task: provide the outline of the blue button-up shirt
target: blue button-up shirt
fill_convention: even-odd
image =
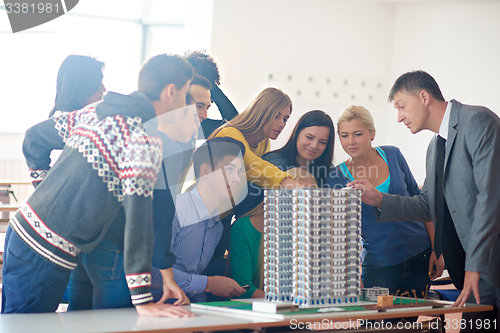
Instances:
[[[207,283],[207,276],[203,274],[209,263],[213,255],[214,251],[222,236],[223,228],[217,209],[214,212],[210,213],[201,198],[196,188],[191,191],[177,196],[176,205],[176,211],[172,225],[172,232],[171,249],[176,258],[176,261],[173,267],[174,277],[175,281],[188,297],[192,297],[196,294],[200,294],[205,290]],[[152,288],[162,290],[162,283],[160,271],[153,267],[153,279]],[[195,297],[200,301],[199,297]]]

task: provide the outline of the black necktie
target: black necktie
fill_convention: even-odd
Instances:
[[[443,231],[445,202],[444,198],[443,187],[444,161],[445,153],[445,146],[446,140],[440,136],[437,137],[437,149],[436,172],[436,225],[435,236],[434,241],[434,245],[437,259],[442,254],[443,248]]]
[[[450,213],[443,190],[443,183],[445,148],[446,140],[438,135],[437,142],[436,177],[436,223],[434,243],[437,259],[443,254],[447,269],[452,280],[457,289],[462,289],[464,281],[465,261],[466,255],[456,231],[455,226]]]

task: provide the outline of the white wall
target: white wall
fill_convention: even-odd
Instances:
[[[339,111],[350,104],[362,104],[360,94],[356,94],[364,80],[367,88],[372,90],[373,99],[379,102],[371,103],[379,131],[383,133],[384,121],[379,121],[379,109],[385,105],[386,93],[391,65],[389,54],[391,49],[395,9],[394,5],[366,0],[343,1],[339,0],[314,0],[310,1],[296,0],[259,0],[248,2],[225,0],[215,0],[212,42],[212,54],[220,67],[222,88],[241,112],[258,92],[269,85],[281,88],[293,98],[294,106],[291,123],[271,147],[276,148],[283,145],[301,114],[312,109],[321,109],[330,114],[335,122]],[[346,156],[339,144],[335,153],[337,161],[343,161]],[[314,91],[321,91],[321,98],[314,95]],[[293,82],[287,82],[288,74],[293,77]],[[333,92],[339,92],[339,98],[333,98]],[[327,86],[325,78],[331,78],[331,83]],[[309,76],[313,78],[313,83],[308,81]],[[273,80],[269,79],[269,74],[273,74]],[[303,94],[297,95],[298,89]]]
[[[46,119],[54,104],[57,73],[62,61],[70,54],[82,54],[96,57],[107,64],[103,81],[107,89],[127,93],[134,90],[137,80],[137,74],[140,64],[139,56],[140,32],[137,24],[132,21],[120,20],[98,20],[76,15],[85,15],[89,14],[120,17],[134,19],[138,14],[138,0],[111,0],[104,3],[97,0],[82,1],[68,14],[34,28],[14,34],[10,32],[6,11],[0,11],[0,41],[2,49],[0,53],[0,61],[3,65],[0,77],[0,132],[23,133],[30,127]]]
[[[396,10],[394,41],[392,52],[391,81],[395,80],[402,73],[416,69],[426,70],[436,79],[446,100],[455,99],[462,103],[486,106],[500,115],[500,101],[498,97],[500,93],[500,1],[490,2],[476,1],[472,2],[457,1],[453,2],[421,2],[398,4]],[[391,129],[388,133],[387,142],[396,143],[402,150],[412,169],[417,181],[421,184],[425,178],[425,153],[432,134],[426,131],[412,136],[404,125],[396,124],[395,110],[389,114],[387,121]]]
[[[138,21],[141,17],[145,22],[162,24],[153,28],[150,34],[149,46],[146,51],[147,57],[160,53],[183,53],[189,49],[210,49],[213,0],[186,0],[182,1],[168,0],[86,0],[80,2],[70,13],[40,26],[15,34],[11,33],[9,21],[5,10],[0,10],[0,62],[2,66],[0,77],[0,179],[9,180],[29,180],[28,169],[22,153],[22,142],[26,129],[46,119],[54,103],[57,72],[62,61],[71,53],[93,56],[106,63],[103,83],[108,90],[126,94],[137,89],[137,78],[141,63],[141,30]],[[32,192],[32,186],[18,185],[12,187],[18,199],[22,200]],[[87,15],[99,16],[99,19]],[[180,27],[171,27],[178,23]]]
[[[285,142],[294,123],[302,112],[319,107],[333,116],[335,122],[340,109],[351,104],[366,105],[374,115],[377,131],[376,144],[392,144],[401,148],[407,159],[418,183],[422,184],[425,177],[425,153],[431,133],[412,134],[402,125],[397,123],[395,110],[386,102],[388,93],[395,79],[402,73],[415,69],[424,69],[434,76],[440,85],[446,98],[455,98],[463,103],[482,104],[499,111],[500,103],[495,98],[500,90],[500,84],[496,80],[500,75],[500,63],[498,59],[500,52],[500,3],[496,1],[483,2],[479,1],[428,1],[324,0],[256,0],[250,1],[214,0],[212,55],[220,66],[222,88],[241,112],[259,91],[268,86],[278,86],[289,94],[294,102],[292,122],[272,146],[279,147]],[[335,150],[335,163],[344,160],[347,156],[338,144]],[[345,97],[334,99],[326,94],[335,91],[345,92]],[[331,91],[324,82],[325,77],[332,78]],[[369,90],[374,100],[367,101],[364,89]],[[293,82],[287,82],[287,75],[293,75]],[[319,99],[314,95],[314,91],[322,91]],[[361,80],[366,82],[366,88],[360,85]],[[348,80],[348,86],[343,86],[343,80]],[[307,82],[312,76],[314,84]],[[303,94],[297,95],[299,88]]]
[[[80,2],[71,12],[45,24],[16,34],[11,33],[6,11],[0,9],[0,62],[3,66],[0,78],[0,132],[23,133],[30,127],[46,119],[54,104],[57,73],[62,61],[70,54],[81,54],[96,57],[105,63],[103,84],[111,91],[127,94],[137,89],[137,77],[142,64],[141,57],[142,33],[139,18],[145,22],[160,24],[151,29],[149,36],[149,45],[146,50],[147,57],[161,53],[183,53],[189,49],[209,49],[212,23],[212,0],[185,0],[181,1],[169,0],[86,0]],[[144,9],[145,2],[151,4],[151,12]],[[93,15],[101,18],[90,17],[87,15]]]

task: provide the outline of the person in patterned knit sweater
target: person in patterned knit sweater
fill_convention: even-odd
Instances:
[[[72,269],[76,268],[78,252],[91,252],[104,236],[122,207],[124,212],[124,267],[132,301],[139,314],[145,316],[190,316],[189,312],[180,307],[152,302],[153,298],[150,291],[153,244],[147,240],[153,239],[152,199],[154,187],[162,161],[162,141],[157,135],[156,117],[179,108],[185,107],[185,100],[193,70],[186,60],[176,56],[160,55],[150,59],[143,67],[139,75],[139,90],[127,96],[109,92],[101,103],[89,105],[83,109],[52,118],[34,127],[43,132],[41,127],[48,126],[57,129],[65,144],[58,162],[49,170],[50,159],[37,165],[29,165],[36,190],[28,200],[23,203],[10,221],[6,236],[4,258],[2,300],[2,313],[23,313],[52,312],[56,310],[66,288]],[[177,298],[177,305],[190,302],[173,279],[172,268],[161,270],[167,296]],[[31,150],[36,151],[36,142],[32,142]],[[33,135],[28,129],[26,137]]]

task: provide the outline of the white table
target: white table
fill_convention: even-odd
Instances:
[[[281,326],[289,326],[291,318],[283,319],[266,319],[258,317],[242,316],[194,310],[197,316],[188,318],[163,318],[139,317],[134,307],[124,309],[92,310],[59,313],[33,314],[14,314],[0,315],[0,333],[77,333],[142,332],[146,333],[173,332],[193,332]],[[294,318],[304,321],[316,321],[320,322],[324,319],[343,322],[360,318],[368,319],[392,318],[412,315],[408,312],[376,313],[366,311],[355,311],[357,312],[330,313],[299,315]],[[416,309],[411,311],[418,311],[417,315],[437,315],[445,313],[462,312],[487,311],[491,310],[492,306],[471,305],[467,308],[454,308]]]
[[[40,314],[16,314],[0,315],[0,332],[5,333],[95,333],[122,332],[187,332],[223,329],[227,330],[245,327],[262,327],[263,319],[253,318],[244,318],[225,316],[218,314],[211,315],[205,314],[196,317],[184,318],[139,317],[134,307],[124,309],[90,310],[60,313]]]

